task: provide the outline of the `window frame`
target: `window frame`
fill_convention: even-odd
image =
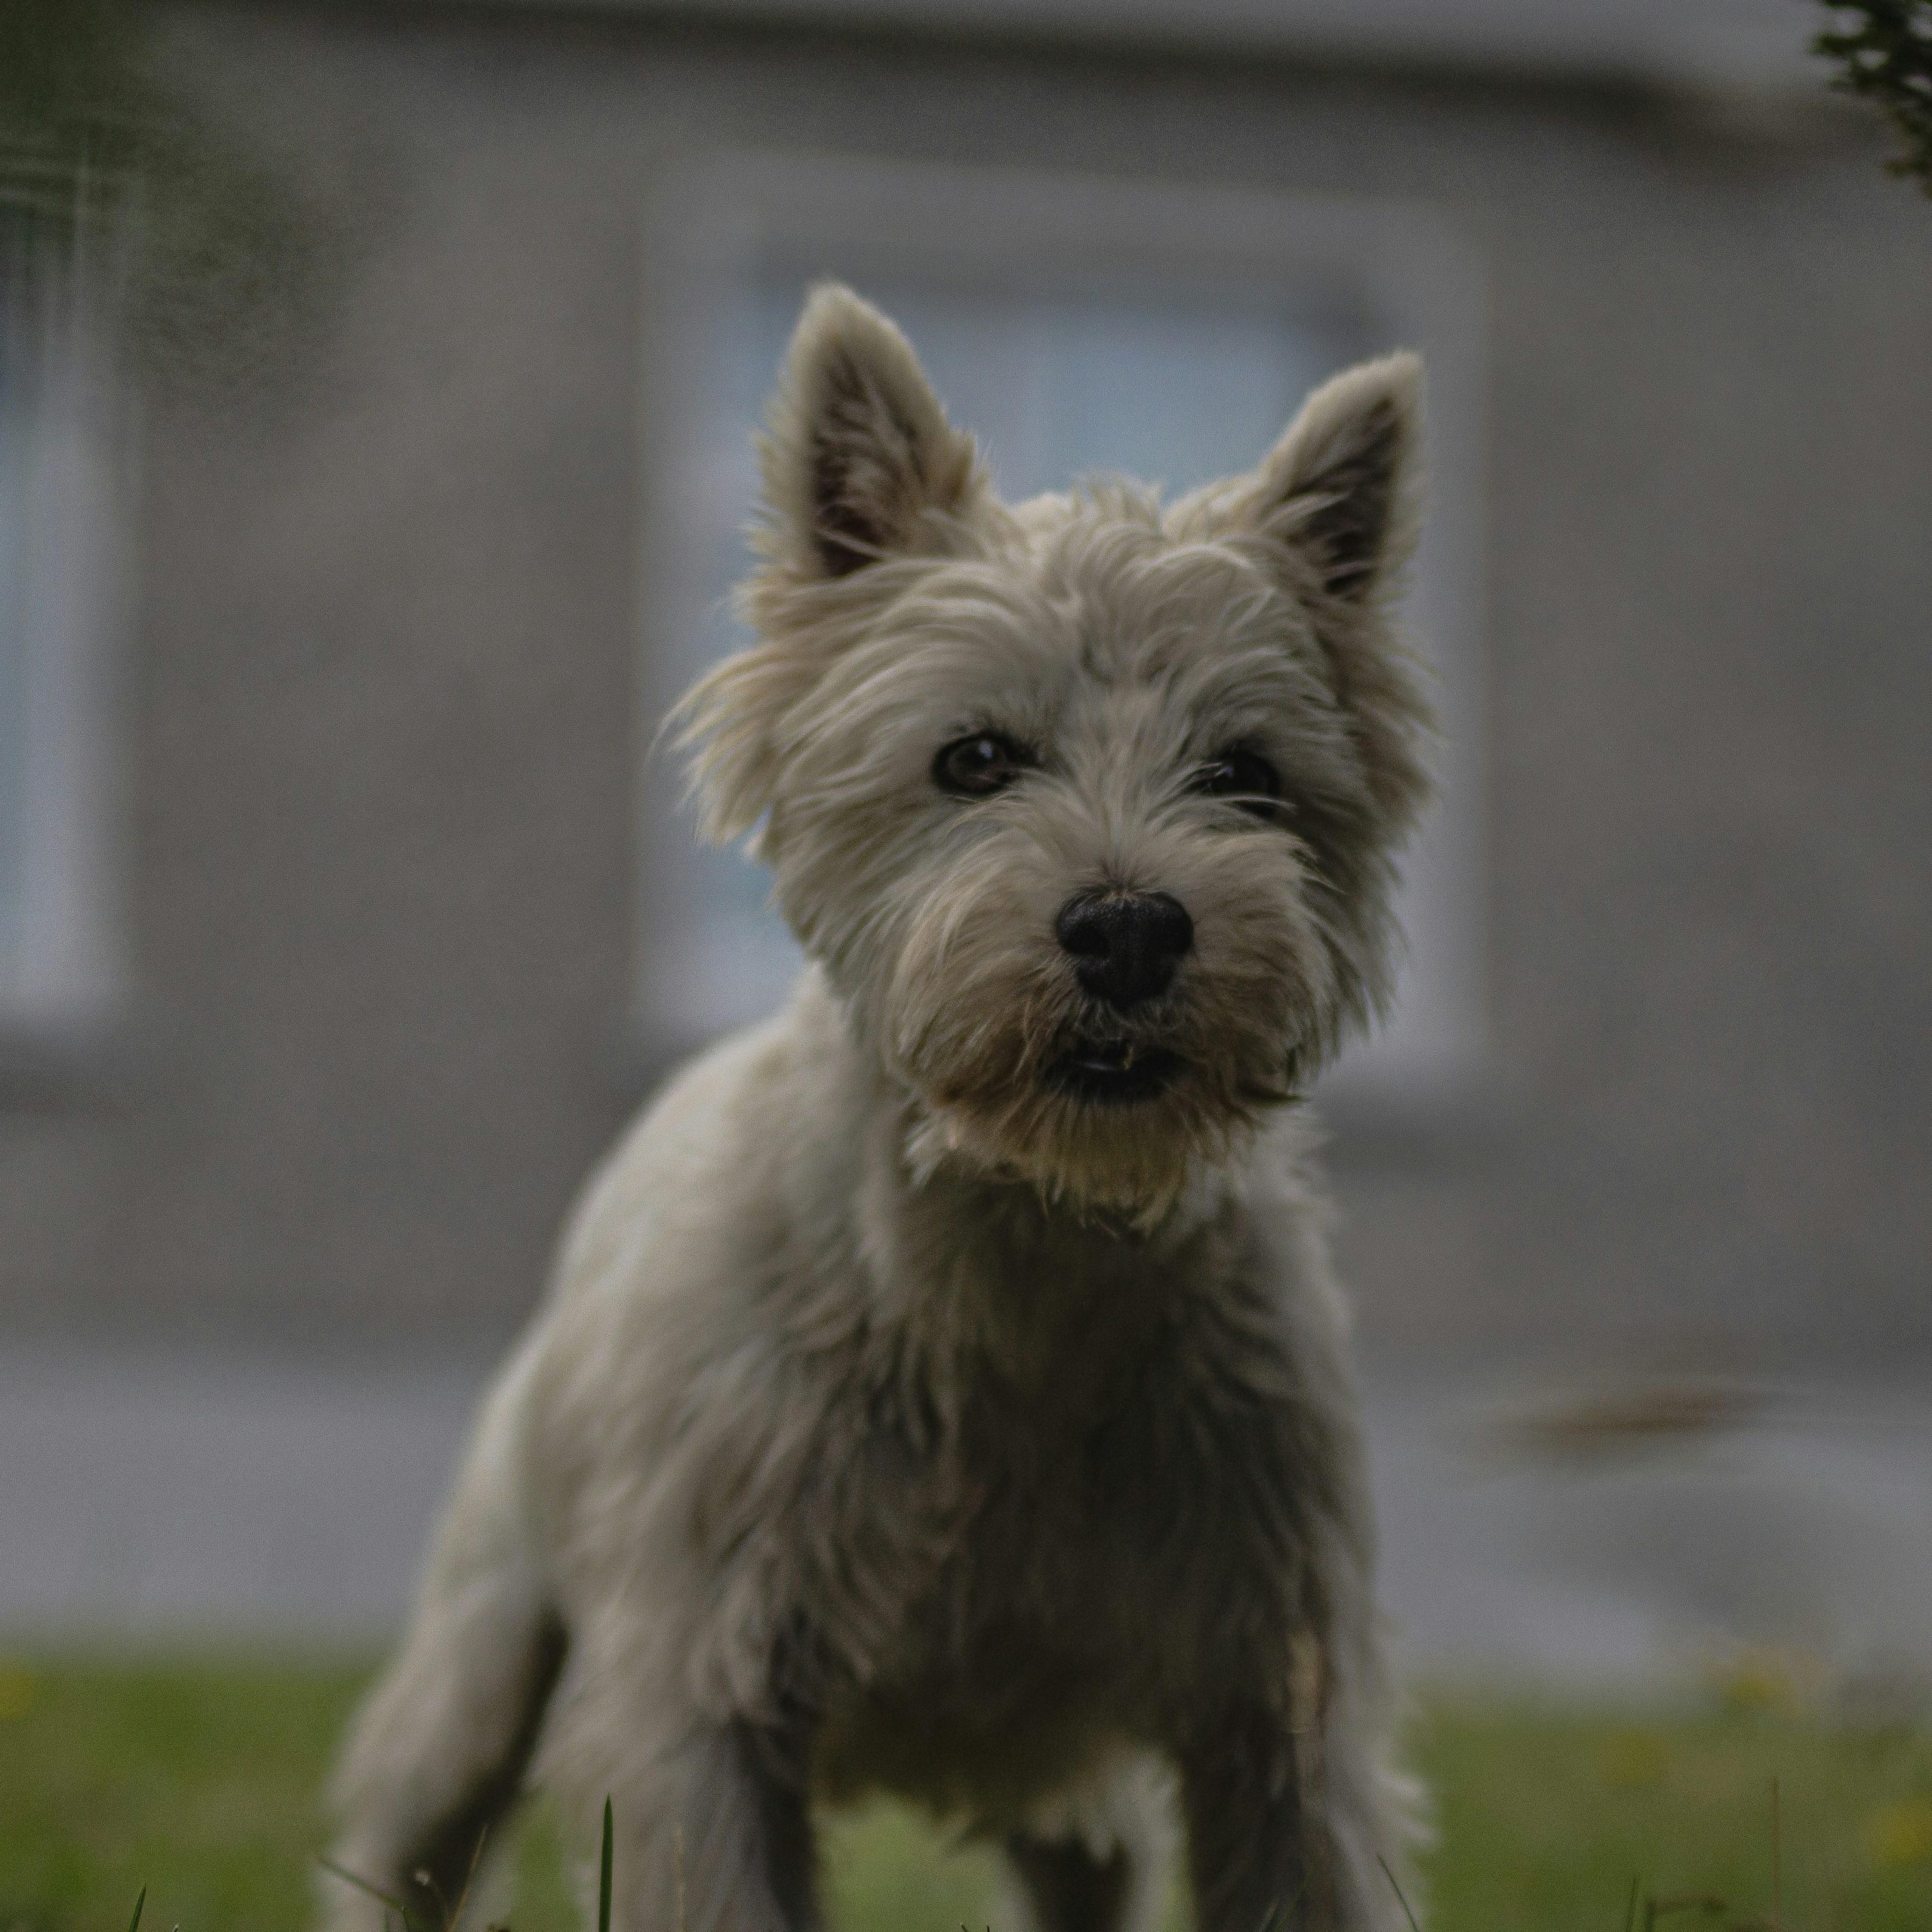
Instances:
[[[645,1068],[658,1071],[703,1041],[652,998],[651,934],[694,891],[693,829],[675,758],[657,733],[680,695],[681,636],[710,601],[697,567],[704,493],[679,485],[700,472],[711,420],[700,377],[727,305],[773,264],[812,265],[855,285],[974,278],[976,285],[1087,291],[1190,277],[1217,277],[1254,290],[1281,284],[1363,315],[1377,340],[1420,349],[1427,361],[1429,512],[1412,578],[1417,646],[1434,666],[1442,740],[1434,761],[1442,789],[1424,835],[1432,869],[1426,936],[1438,1024],[1429,1046],[1398,1032],[1352,1048],[1321,1088],[1330,1112],[1405,1126],[1466,1097],[1484,1075],[1484,1042],[1481,606],[1484,293],[1472,249],[1434,210],[1406,202],[1005,168],[808,154],[737,152],[700,155],[668,169],[646,210],[640,408],[639,696],[650,752],[638,789],[631,1040]]]

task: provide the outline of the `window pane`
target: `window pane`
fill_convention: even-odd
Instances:
[[[0,208],[0,1021],[31,1029],[87,1027],[103,1017],[115,992],[107,860],[105,693],[99,655],[112,605],[112,423],[116,416],[110,361],[84,325],[80,289],[101,244],[19,211]]]
[[[0,210],[0,977],[20,945],[26,863],[26,736],[29,723],[26,567],[29,469],[32,445],[33,308],[28,278],[28,236],[24,223]]]

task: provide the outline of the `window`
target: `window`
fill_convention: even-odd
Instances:
[[[1409,867],[1403,906],[1411,946],[1397,1018],[1376,1041],[1355,1048],[1334,1078],[1353,1098],[1418,1099],[1462,1081],[1480,1050],[1480,857],[1475,836],[1475,467],[1477,300],[1463,255],[1430,220],[1406,211],[1156,186],[826,161],[718,161],[681,174],[666,193],[653,250],[645,389],[645,703],[654,720],[709,662],[746,641],[723,601],[749,561],[743,532],[757,499],[753,437],[806,288],[826,274],[848,280],[903,325],[953,418],[980,437],[1002,492],[1023,497],[1094,469],[1119,469],[1180,490],[1258,461],[1313,385],[1350,362],[1401,344],[1430,357],[1432,515],[1411,595],[1411,626],[1437,666],[1447,737],[1444,799]],[[797,950],[766,903],[767,880],[739,854],[697,851],[661,758],[645,786],[638,1020],[658,1054],[774,1009],[798,968]]]
[[[0,206],[0,1029],[8,1036],[85,1033],[110,1017],[118,980],[110,901],[101,646],[110,608],[109,395],[103,359],[89,340],[83,318],[91,266],[87,242],[40,213]]]

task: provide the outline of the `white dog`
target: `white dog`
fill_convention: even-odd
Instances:
[[[821,288],[800,321],[764,446],[768,520],[743,607],[759,641],[700,685],[682,714],[712,837],[751,832],[813,968],[782,1015],[710,1051],[672,1082],[595,1178],[568,1235],[552,1294],[485,1405],[401,1654],[360,1716],[340,1773],[341,1866],[438,1921],[528,1772],[557,1794],[588,1865],[607,1797],[615,1821],[615,1922],[623,1932],[799,1932],[815,1924],[812,1807],[875,1788],[910,1795],[1006,1849],[1020,1903],[1041,1932],[1116,1932],[1158,1912],[1164,1814],[1179,1823],[1200,1932],[1395,1928],[1413,1806],[1387,1759],[1387,1702],[1371,1598],[1371,1540],[1339,1301],[1294,1104],[1340,1041],[1380,1007],[1389,980],[1392,861],[1423,800],[1424,705],[1386,609],[1407,540],[1420,372],[1405,355],[1360,367],[1322,387],[1258,469],[1168,505],[1124,482],[1005,506],[891,323],[846,291]],[[331,1880],[328,1910],[340,1932],[380,1924],[380,1907]]]

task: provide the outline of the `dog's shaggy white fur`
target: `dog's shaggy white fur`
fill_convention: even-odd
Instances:
[[[1019,1909],[1045,1932],[1108,1932],[1151,1921],[1168,1817],[1180,1828],[1201,1932],[1394,1928],[1413,1807],[1387,1760],[1388,1706],[1371,1596],[1371,1543],[1339,1302],[1294,1101],[1389,984],[1392,860],[1423,801],[1423,705],[1386,611],[1408,533],[1419,371],[1407,356],[1360,367],[1321,388],[1258,470],[1168,505],[1126,483],[1004,506],[891,323],[844,290],[821,289],[803,315],[771,420],[761,560],[743,600],[759,641],[701,684],[682,714],[713,836],[755,835],[813,968],[783,1014],[706,1054],[648,1112],[594,1181],[568,1235],[552,1294],[485,1404],[401,1654],[360,1716],[340,1774],[340,1865],[438,1921],[528,1771],[556,1793],[586,1855],[611,1801],[620,1932],[796,1932],[814,1924],[812,1807],[875,1787],[910,1794],[1007,1849]],[[337,1932],[380,1925],[382,1908],[334,1881],[327,1903]]]

